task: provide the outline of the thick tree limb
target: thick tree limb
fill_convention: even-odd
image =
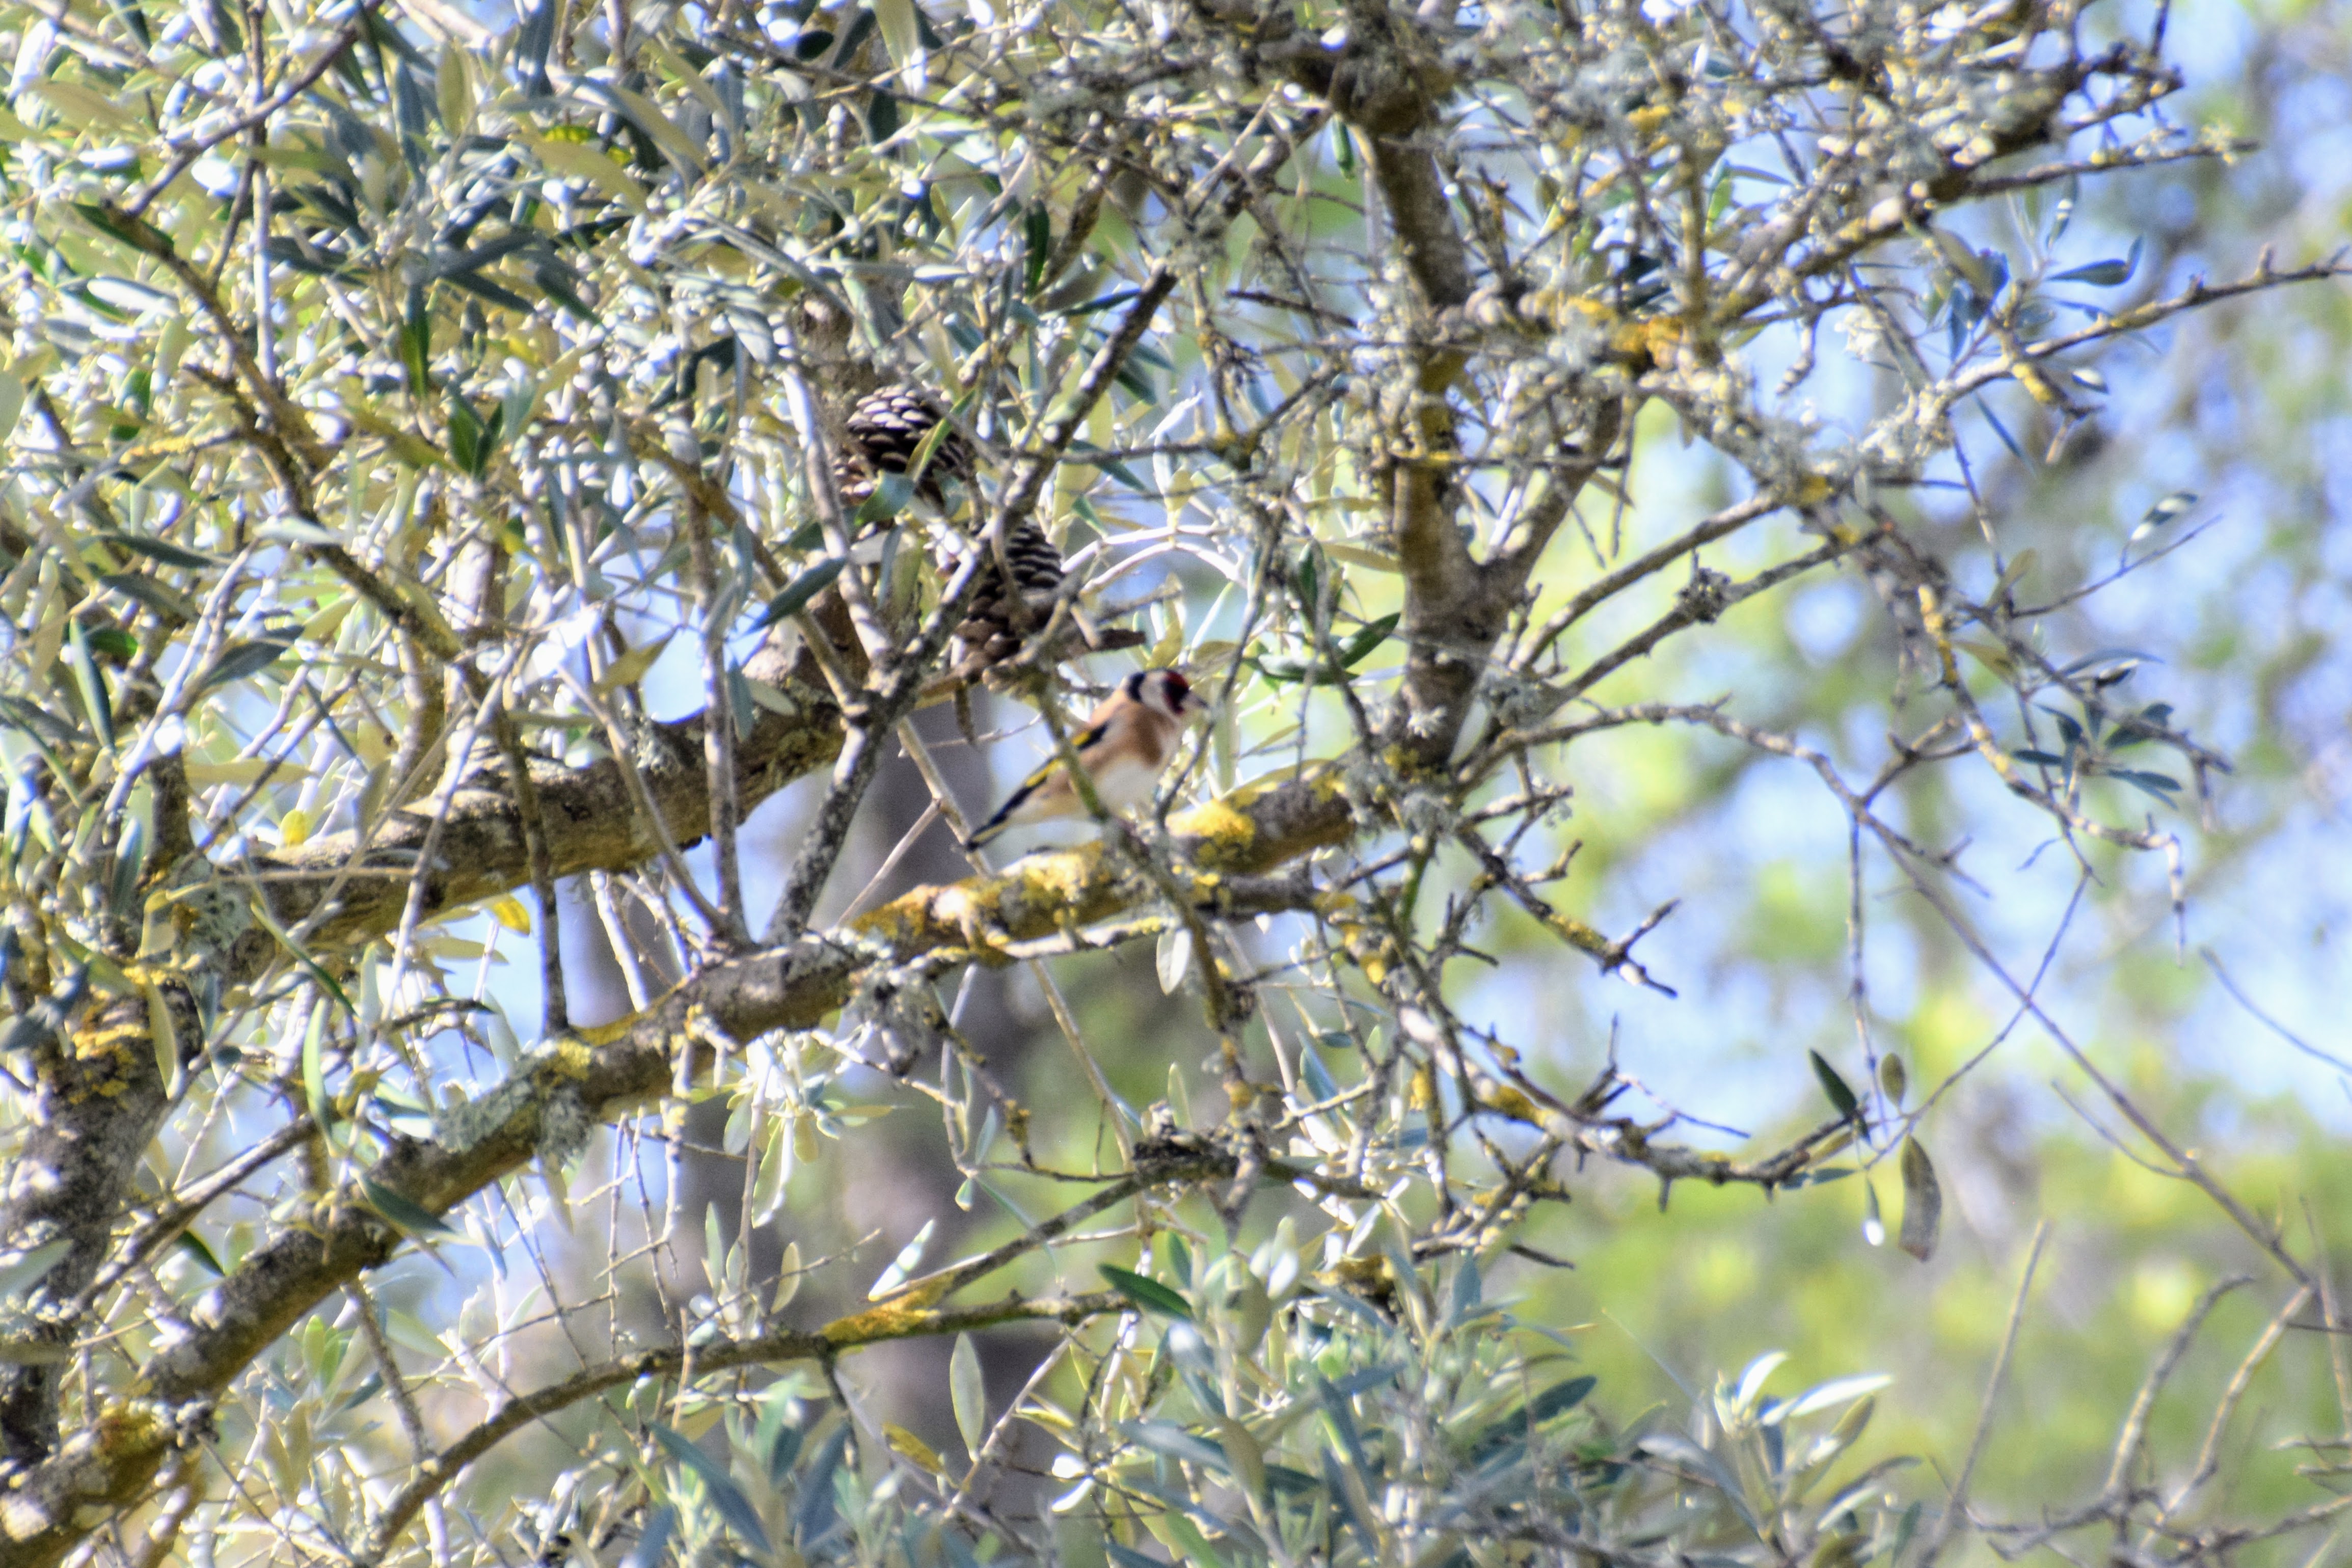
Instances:
[[[451,1119],[434,1142],[402,1140],[368,1172],[364,1182],[441,1215],[503,1176],[664,1093],[674,1080],[676,1052],[698,1050],[719,1031],[737,1037],[814,1025],[853,995],[858,974],[871,964],[937,954],[951,964],[991,958],[1003,941],[1047,935],[1131,908],[1153,896],[1149,882],[1098,843],[1027,858],[998,876],[914,891],[862,919],[853,929],[711,964],[641,1015],[562,1040],[532,1057],[505,1083]],[[139,1373],[142,1394],[16,1472],[19,1484],[0,1500],[0,1568],[57,1563],[82,1539],[73,1521],[85,1504],[118,1508],[135,1503],[166,1457],[205,1422],[213,1401],[267,1348],[329,1295],[398,1254],[405,1238],[351,1185],[319,1205],[309,1225],[279,1232],[199,1300],[189,1315],[195,1331],[160,1348]],[[1346,837],[1350,816],[1335,775],[1321,773],[1237,804],[1216,802],[1171,820],[1174,857],[1201,901],[1239,916],[1296,904],[1287,879],[1259,884],[1253,875]]]
[[[315,949],[336,952],[398,928],[413,868],[442,803],[430,798],[388,815],[364,845],[353,832],[326,836],[259,859],[257,869],[275,919],[287,927],[300,922],[331,900],[336,907],[311,934]],[[790,716],[761,709],[750,732],[735,747],[736,786],[745,812],[794,780],[831,763],[841,749],[844,723],[839,705],[807,651],[773,641],[746,665],[746,675],[776,687],[795,708]],[[620,763],[606,760],[579,769],[536,762],[533,768],[554,876],[635,868],[660,849],[640,819]],[[499,775],[488,773],[458,784],[440,830],[436,866],[427,875],[427,918],[510,890],[529,879],[528,847],[511,789]],[[635,764],[673,843],[684,847],[700,840],[710,829],[709,780],[703,747],[704,714],[643,727]],[[274,950],[263,938],[243,947],[231,973],[241,981],[257,975]],[[853,646],[835,600],[832,620],[837,646]]]
[[[70,1309],[104,1264],[113,1223],[128,1194],[129,1183],[170,1106],[152,1043],[151,1006],[172,1015],[170,1026],[181,1041],[198,1038],[195,1006],[185,986],[173,980],[146,994],[108,999],[92,1008],[76,1028],[49,1037],[35,1049],[37,1087],[31,1125],[13,1166],[0,1211],[8,1242],[21,1255],[61,1242],[68,1247],[28,1295],[31,1334],[56,1352],[51,1357],[15,1353],[0,1368],[0,1455],[12,1464],[27,1463],[53,1451],[60,1435],[57,1397],[78,1315]]]

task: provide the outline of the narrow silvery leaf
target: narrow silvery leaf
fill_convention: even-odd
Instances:
[[[1156,955],[1157,973],[1164,995],[1173,994],[1181,987],[1190,971],[1192,956],[1192,945],[1189,931],[1178,924],[1161,934],[1158,943]]]
[[[955,1417],[968,1453],[976,1459],[982,1446],[986,1426],[986,1403],[984,1381],[977,1351],[970,1334],[960,1334],[955,1341],[950,1362],[950,1388]]]
[[[771,1306],[771,1312],[782,1312],[792,1301],[798,1292],[803,1277],[800,1244],[795,1241],[786,1246],[780,1264],[778,1283]]]
[[[35,1248],[12,1263],[0,1267],[0,1300],[11,1300],[37,1284],[71,1248],[70,1241],[58,1239]]]
[[[934,1219],[927,1221],[915,1236],[900,1251],[869,1289],[868,1300],[878,1300],[899,1288],[920,1263],[938,1223]]]
[[[1915,1140],[1906,1140],[1900,1161],[1905,1192],[1905,1211],[1899,1242],[1903,1249],[1923,1263],[1931,1258],[1937,1245],[1940,1227],[1941,1197],[1939,1182],[1925,1148]]]

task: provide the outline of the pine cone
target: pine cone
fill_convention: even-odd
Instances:
[[[1011,587],[993,559],[983,563],[982,580],[957,635],[956,668],[966,677],[1016,657],[1026,639],[1048,621],[1064,581],[1062,557],[1034,521],[1024,519],[1006,540],[1005,559],[1012,571]],[[873,494],[882,474],[908,472],[923,442],[944,417],[939,403],[925,390],[902,384],[883,387],[856,403],[845,422],[845,438],[834,476],[845,505],[854,510]],[[949,474],[970,486],[974,473],[974,452],[961,437],[951,431],[940,439],[917,487],[919,494],[936,506],[945,506],[940,477]]]
[[[846,417],[843,447],[835,460],[835,479],[845,505],[854,510],[874,493],[881,475],[908,473],[922,444],[944,416],[940,405],[925,392],[903,384],[879,389],[858,402]],[[973,475],[973,455],[968,444],[951,430],[939,441],[917,487],[918,494],[936,506],[944,506],[941,476],[951,476],[969,486]]]
[[[1011,658],[1021,650],[1024,634],[1040,630],[1049,618],[1064,581],[1063,563],[1058,552],[1032,519],[1024,519],[1007,537],[1004,553],[1017,594],[1008,591],[1003,574],[992,559],[982,566],[982,579],[957,633],[959,647],[956,668],[962,673],[972,674]]]

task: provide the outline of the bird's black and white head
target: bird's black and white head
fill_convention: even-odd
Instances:
[[[1188,679],[1180,671],[1171,668],[1133,672],[1122,684],[1125,695],[1160,717],[1180,724],[1207,710],[1207,702],[1193,690]]]

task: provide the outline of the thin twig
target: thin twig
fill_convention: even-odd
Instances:
[[[2042,1252],[2053,1226],[2046,1217],[2037,1225],[2010,1312],[2001,1345],[1987,1384],[1970,1445],[1937,1522],[1913,1561],[1913,1568],[1931,1568],[1968,1517],[1968,1496],[1976,1468],[1988,1440],[1997,1403],[2016,1346],[2029,1295]]]

